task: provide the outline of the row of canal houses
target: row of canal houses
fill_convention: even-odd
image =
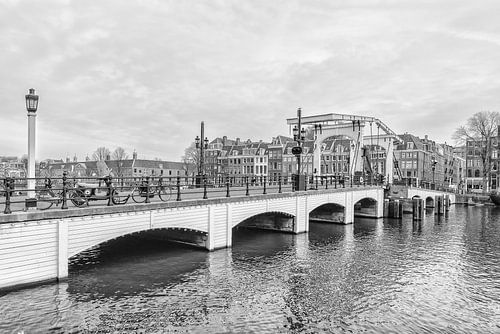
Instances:
[[[431,140],[426,136],[422,138],[406,133],[399,136],[403,141],[395,143],[394,150],[394,156],[395,166],[386,166],[386,150],[378,145],[368,145],[363,154],[369,157],[363,161],[369,161],[365,169],[377,175],[383,175],[387,181],[389,173],[393,173],[395,180],[411,182],[412,184],[433,183],[445,186],[459,186],[464,183],[465,173],[465,159],[456,154],[452,146],[445,144],[439,144]],[[268,143],[262,141],[256,142],[235,140],[231,140],[226,137],[217,138],[210,143],[206,154],[204,171],[208,178],[217,181],[228,177],[235,180],[244,180],[247,176],[252,180],[259,180],[265,177],[271,181],[277,181],[280,177],[284,180],[288,179],[297,172],[297,158],[292,153],[292,148],[298,144],[291,138],[279,135],[275,137]],[[349,176],[352,140],[345,138],[330,138],[323,142],[320,147],[321,153],[320,166],[314,166],[313,157],[313,149],[314,141],[306,139],[303,143],[303,152],[301,158],[301,172],[308,175],[315,175],[318,171],[322,175]]]
[[[243,183],[247,178],[251,182],[260,182],[265,179],[276,183],[280,178],[285,182],[297,173],[297,159],[291,149],[298,144],[291,138],[279,135],[272,138],[271,142],[231,140],[225,137],[214,139],[205,151],[203,171],[210,183],[219,183],[228,179],[232,182]],[[399,136],[403,141],[395,145],[394,156],[398,168],[385,166],[386,152],[382,147],[370,147],[364,154],[369,156],[371,173],[387,176],[388,173],[394,173],[395,179],[406,179],[416,183],[425,182],[441,184],[459,184],[465,175],[465,160],[455,156],[452,146],[437,144],[426,137],[422,139],[406,133]],[[45,161],[40,164],[39,177],[61,177],[65,171],[69,177],[89,177],[106,175],[111,171],[113,175],[118,177],[139,178],[143,176],[182,177],[193,177],[197,172],[197,168],[184,162],[138,159],[135,151],[132,159],[96,161],[79,161],[75,158],[71,161]],[[314,140],[308,138],[302,143],[303,151],[301,158],[301,172],[310,176],[319,172],[322,175],[349,176],[351,149],[352,142],[347,138],[330,138],[323,142],[320,148],[321,153],[320,166],[314,166],[313,155]]]
[[[277,182],[280,178],[284,181],[290,179],[293,174],[297,173],[297,158],[292,152],[292,148],[298,144],[293,139],[280,135],[272,138],[271,142],[263,142],[241,141],[238,137],[235,141],[225,137],[213,139],[206,151],[204,171],[208,178],[216,182],[223,179],[228,178],[237,182],[245,182],[247,177],[253,182],[258,182],[265,178],[270,181]],[[323,142],[321,166],[314,166],[313,159],[313,150],[314,140],[305,140],[302,145],[303,149],[301,168],[301,172],[311,176],[321,167],[321,175],[347,175],[349,166],[349,155],[350,141],[346,139],[331,139]]]

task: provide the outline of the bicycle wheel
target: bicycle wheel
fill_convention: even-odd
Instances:
[[[121,195],[115,190],[113,190],[112,200],[113,204],[118,205],[122,205],[127,203],[129,198],[130,198],[130,194],[128,194],[125,196]]]
[[[127,203],[129,198],[130,198],[130,194],[125,195],[121,195],[116,189],[113,189],[113,196],[111,196],[111,200],[113,203],[114,204],[121,205]]]
[[[139,187],[134,187],[134,189],[132,191],[132,197],[133,201],[137,203],[141,203],[145,202],[146,198],[146,197],[145,193],[142,192]]]
[[[52,207],[56,198],[54,193],[50,191],[40,191],[42,192],[37,192],[36,196],[37,200],[37,209],[42,210],[46,210]]]
[[[166,201],[170,200],[172,194],[172,190],[170,186],[162,186],[158,188],[158,191],[159,197],[162,201]]]
[[[83,192],[80,190],[76,189],[76,190],[71,191],[69,195],[69,198],[73,204],[77,207],[82,207],[88,205],[88,201],[84,196]]]

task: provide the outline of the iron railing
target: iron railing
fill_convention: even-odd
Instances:
[[[65,172],[62,177],[42,178],[34,178],[36,184],[35,189],[27,189],[28,178],[0,178],[0,210],[3,206],[3,213],[8,214],[30,210],[63,209],[85,207],[92,205],[124,205],[128,203],[146,203],[166,201],[197,200],[202,199],[293,192],[298,185],[293,177],[281,177],[269,179],[268,177],[246,176],[236,177],[230,176],[211,178],[205,176],[183,177],[160,177],[156,176],[134,177],[76,177],[70,176]],[[304,185],[297,189],[316,190],[382,185],[374,179],[362,179],[355,182],[339,175],[337,176],[309,176],[304,178]]]

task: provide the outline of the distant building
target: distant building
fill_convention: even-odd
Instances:
[[[50,177],[61,178],[66,171],[69,178],[102,176],[110,174],[119,178],[124,177],[132,180],[136,180],[146,176],[155,177],[175,178],[180,177],[184,178],[188,175],[183,163],[158,160],[136,159],[138,155],[134,154],[133,159],[96,161],[72,162],[49,162],[44,162],[40,167],[40,177]]]
[[[393,170],[396,178],[400,172],[403,179],[413,184],[436,184],[441,186],[456,187],[464,182],[461,176],[463,173],[463,159],[454,154],[454,148],[446,144],[439,144],[429,139],[427,135],[422,139],[409,133],[406,133],[398,136],[404,141],[395,146],[394,154],[398,169]]]

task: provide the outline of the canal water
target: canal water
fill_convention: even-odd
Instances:
[[[59,284],[53,283],[0,294],[0,333],[161,333],[165,332],[190,333],[500,333],[500,208],[482,207],[455,207],[446,218],[437,219],[432,212],[427,212],[424,222],[414,224],[408,215],[402,220],[358,220],[352,225],[311,224],[311,233],[298,235],[242,230],[235,230],[233,238],[234,247],[210,253],[180,246],[128,237],[114,241],[71,259],[69,280]]]

